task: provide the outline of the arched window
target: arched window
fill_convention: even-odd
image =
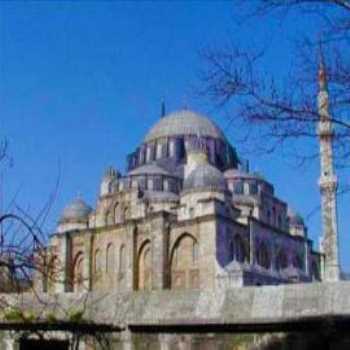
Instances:
[[[123,276],[126,270],[126,259],[125,250],[125,246],[124,244],[120,246],[119,261],[119,273]]]
[[[94,256],[94,271],[95,277],[99,276],[101,274],[102,270],[102,264],[101,253],[100,249],[96,249]]]
[[[72,290],[75,292],[79,292],[83,290],[84,272],[84,256],[82,252],[78,252],[75,257],[74,260],[73,268],[72,281]]]
[[[244,243],[239,234],[235,235],[233,244],[234,254],[234,259],[239,262],[242,263],[245,261],[246,257]]]
[[[108,210],[105,215],[105,223],[106,225],[110,225],[113,224],[113,212],[110,210]]]
[[[274,226],[276,223],[276,209],[274,206],[272,209],[272,218],[271,222]]]
[[[228,189],[232,192],[234,192],[234,182],[231,180],[230,179],[227,183]]]
[[[158,143],[156,149],[156,159],[158,159],[162,158],[163,152],[163,147],[162,143]]]
[[[283,228],[282,225],[282,220],[281,215],[278,215],[278,219],[277,217],[278,222],[278,226],[280,229]]]
[[[294,267],[300,270],[303,270],[304,268],[304,264],[303,259],[300,254],[296,253],[293,258],[292,263]]]
[[[271,265],[271,259],[269,250],[264,242],[262,243],[261,243],[257,250],[257,257],[256,255],[258,265],[267,269],[269,269]]]
[[[163,144],[162,151],[162,158],[166,158],[168,155],[168,145],[165,141]]]
[[[318,264],[314,261],[312,262],[311,271],[311,276],[313,281],[320,281],[320,274]]]
[[[164,179],[163,182],[163,187],[164,191],[171,191],[169,183],[169,179]]]
[[[163,181],[162,177],[158,176],[155,176],[154,179],[153,189],[156,191],[161,191],[163,188],[162,189]]]
[[[139,164],[143,164],[145,161],[145,150],[143,147],[141,150],[140,148],[139,155]]]
[[[117,185],[116,181],[111,181],[108,186],[108,193],[112,193],[114,192],[116,188],[116,183]]]
[[[149,144],[147,147],[146,156],[146,161],[149,162],[152,160],[152,148]]]
[[[175,140],[170,140],[169,145],[169,155],[170,157],[174,157],[175,155]]]
[[[137,179],[138,184],[138,188],[141,190],[145,190],[147,186],[146,177],[144,176],[138,176]]]
[[[178,266],[178,259],[179,261],[178,256],[179,256],[178,251],[178,247],[175,247],[173,251],[172,262],[172,267],[175,268]]]
[[[258,187],[257,183],[250,183],[249,188],[250,194],[252,195],[256,195],[258,192]]]
[[[124,221],[128,220],[129,216],[129,207],[125,207],[123,211],[123,221]]]
[[[185,150],[186,148],[184,138],[180,138],[179,140],[178,138],[177,145],[178,145],[177,148],[178,148],[177,151],[178,158],[181,159],[185,158],[186,153]]]
[[[271,214],[270,210],[267,210],[267,214],[266,212],[267,216],[266,214],[267,218],[267,223],[271,224]]]
[[[288,261],[287,256],[284,250],[281,249],[277,255],[276,260],[276,270],[279,271],[280,271],[287,268],[288,266]]]
[[[147,188],[148,190],[152,190],[154,189],[154,185],[153,178],[149,178],[147,181]]]
[[[106,272],[107,274],[111,274],[114,270],[115,262],[115,254],[114,245],[111,243],[109,243],[106,250]]]
[[[243,181],[237,181],[235,184],[234,189],[234,193],[237,194],[244,194],[244,185]]]
[[[140,290],[150,290],[152,287],[152,264],[151,247],[151,243],[150,241],[146,241],[142,245],[138,254],[138,261],[137,265],[138,267],[138,271],[137,288]]]
[[[122,213],[119,203],[116,203],[114,207],[114,219],[115,223],[121,223],[122,221]]]
[[[175,243],[172,250],[171,257],[171,289],[180,289],[199,288],[199,280],[198,257],[199,249],[198,243],[193,236],[186,233],[179,237]]]

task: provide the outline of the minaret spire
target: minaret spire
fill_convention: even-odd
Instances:
[[[336,196],[338,180],[334,172],[333,161],[333,143],[334,133],[331,118],[329,112],[329,96],[327,80],[326,68],[321,46],[320,48],[320,59],[318,75],[319,88],[318,99],[318,107],[319,119],[317,131],[320,145],[320,168],[321,174],[319,180],[319,184],[321,196],[322,213],[322,228],[323,232],[322,243],[322,249],[325,256],[325,260],[324,281],[338,281],[340,278],[340,269],[338,245],[337,210],[337,205]]]

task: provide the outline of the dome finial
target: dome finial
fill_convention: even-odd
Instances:
[[[161,118],[164,118],[166,114],[166,109],[164,97],[163,97],[161,101]]]

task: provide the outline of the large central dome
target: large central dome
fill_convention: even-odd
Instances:
[[[144,141],[149,142],[159,138],[180,135],[190,135],[199,134],[202,136],[207,136],[221,139],[226,142],[226,139],[224,135],[217,125],[208,118],[192,111],[188,110],[181,110],[172,113],[162,118],[149,132],[146,136]]]

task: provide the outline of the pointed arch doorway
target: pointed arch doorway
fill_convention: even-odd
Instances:
[[[139,251],[137,265],[138,272],[137,285],[138,290],[152,290],[152,261],[151,246],[151,242],[147,239],[142,245]]]
[[[199,275],[198,260],[199,259],[198,242],[192,235],[185,233],[177,239],[172,250],[171,257],[170,271],[171,275],[170,282],[171,289],[198,289],[200,285]]]

